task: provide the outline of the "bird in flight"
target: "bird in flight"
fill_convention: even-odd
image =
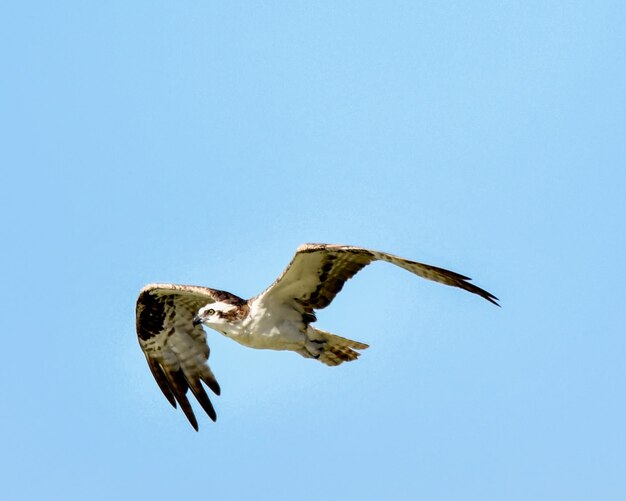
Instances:
[[[298,248],[290,264],[272,285],[260,294],[247,300],[228,292],[199,286],[171,284],[149,284],[140,291],[136,305],[136,324],[139,341],[151,371],[161,390],[173,407],[180,406],[194,429],[198,431],[198,424],[186,394],[189,389],[211,419],[216,421],[216,413],[202,382],[218,396],[221,389],[207,362],[210,352],[203,326],[207,326],[247,347],[259,349],[288,350],[331,366],[355,360],[368,345],[321,330],[312,325],[316,320],[315,312],[328,306],[346,282],[367,265],[375,261],[386,261],[427,279],[469,291],[499,306],[494,295],[472,284],[468,277],[445,269],[409,260],[390,254],[359,247],[327,244],[304,244]]]

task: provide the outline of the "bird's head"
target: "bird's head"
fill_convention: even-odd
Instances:
[[[193,321],[194,325],[202,324],[211,327],[216,328],[223,325],[228,324],[233,321],[237,307],[231,304],[220,302],[215,302],[204,306],[198,312]]]

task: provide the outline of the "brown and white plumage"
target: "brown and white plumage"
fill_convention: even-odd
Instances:
[[[198,425],[186,395],[189,388],[209,416],[215,421],[216,414],[212,404],[201,383],[202,380],[215,394],[220,395],[220,387],[207,363],[210,351],[206,339],[206,335],[201,325],[193,323],[193,319],[201,307],[216,301],[231,301],[235,304],[242,304],[243,300],[225,292],[203,287],[168,284],[152,284],[143,288],[138,297],[136,309],[137,335],[151,371],[164,395],[175,408],[178,403],[194,428],[198,430]]]
[[[389,262],[424,278],[463,289],[480,296],[497,305],[497,298],[488,292],[470,283],[469,278],[448,270],[412,261],[390,254],[358,247],[323,244],[307,244],[300,246],[288,267],[270,287],[256,297],[246,300],[227,292],[203,287],[171,284],[150,284],[143,288],[137,300],[137,334],[150,368],[163,394],[174,407],[179,404],[193,427],[197,430],[198,424],[186,395],[189,388],[211,419],[216,420],[215,409],[202,385],[202,381],[218,396],[221,390],[207,363],[210,352],[202,325],[208,326],[246,346],[261,349],[289,350],[330,365],[338,365],[346,361],[355,360],[367,345],[320,330],[310,325],[316,321],[315,311],[329,305],[345,283],[364,267],[377,260]]]

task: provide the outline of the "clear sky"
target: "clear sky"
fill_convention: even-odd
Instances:
[[[0,106],[3,314],[0,391],[0,483],[3,499],[428,500],[626,500],[626,272],[626,5],[623,1],[573,2],[520,1],[240,2],[173,1],[35,2],[6,0],[0,5]],[[166,402],[149,372],[135,336],[134,302],[141,286],[156,281],[207,285],[250,298],[271,283],[303,242],[343,243],[370,247],[461,272],[502,299],[502,309],[466,292],[422,280],[386,264],[374,264],[348,283],[331,307],[320,313],[318,326],[371,345],[358,362],[332,369],[290,353],[249,350],[209,332],[212,367],[222,387],[216,424],[200,413],[199,434]]]

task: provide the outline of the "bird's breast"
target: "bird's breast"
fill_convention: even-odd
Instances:
[[[288,350],[301,345],[304,339],[304,324],[300,321],[301,317],[293,308],[284,307],[268,308],[261,306],[254,307],[253,305],[248,316],[241,320],[237,326],[232,325],[228,336],[241,344],[252,348],[264,349]]]

